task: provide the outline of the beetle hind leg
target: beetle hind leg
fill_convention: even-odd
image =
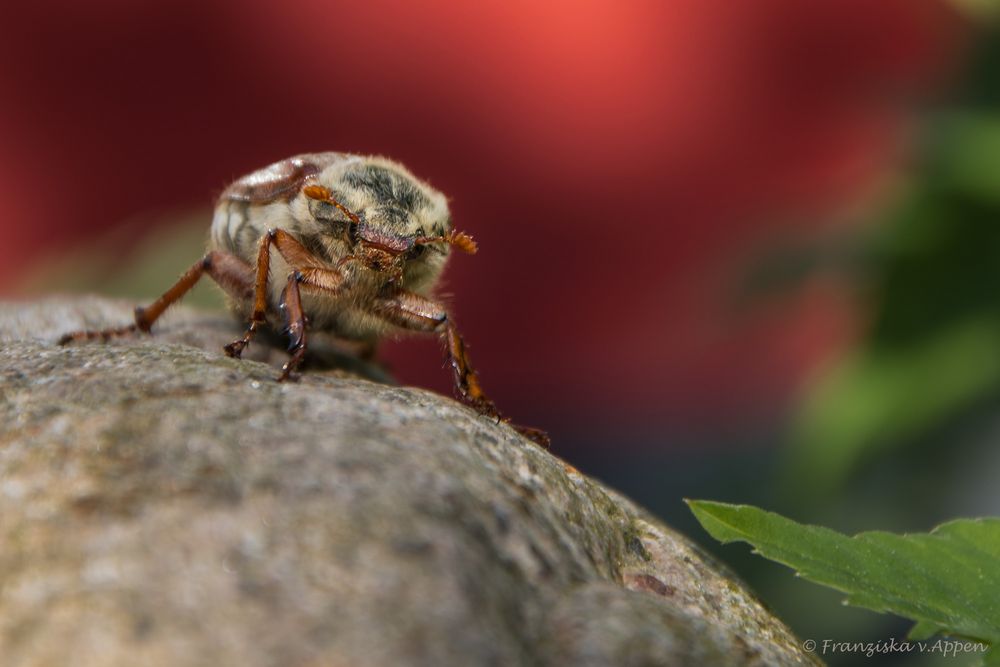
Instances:
[[[252,269],[247,263],[232,255],[218,251],[211,251],[184,273],[179,280],[154,302],[146,307],[136,307],[134,324],[126,326],[101,330],[85,330],[68,333],[59,339],[58,345],[66,345],[73,342],[96,340],[107,341],[112,339],[125,337],[139,333],[150,333],[153,325],[171,305],[181,300],[197,283],[206,274],[231,295],[237,298],[246,298],[252,293],[253,279]]]
[[[101,330],[81,330],[68,333],[60,337],[57,342],[57,345],[64,346],[74,342],[90,341],[99,340],[103,342],[109,341],[113,339],[126,337],[139,332],[139,328],[137,324],[134,324],[121,327]]]

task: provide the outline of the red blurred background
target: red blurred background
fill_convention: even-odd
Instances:
[[[9,4],[0,27],[0,194],[4,236],[0,249],[0,294],[22,294],[23,277],[42,261],[148,214],[192,208],[207,209],[231,178],[293,153],[326,150],[384,154],[399,160],[450,196],[456,225],[476,236],[482,250],[475,258],[455,257],[446,286],[487,387],[501,407],[522,421],[551,428],[557,450],[609,437],[623,446],[680,428],[734,428],[779,414],[802,375],[852,334],[851,307],[836,284],[817,282],[791,300],[736,315],[727,304],[744,264],[771,238],[817,234],[858,218],[899,156],[914,100],[946,83],[966,30],[947,4],[937,0],[676,0],[668,2],[337,2],[241,3],[224,1],[147,3],[97,0]],[[403,380],[448,391],[438,352],[427,342],[394,346],[387,355]],[[149,230],[133,223],[126,233],[136,240]]]

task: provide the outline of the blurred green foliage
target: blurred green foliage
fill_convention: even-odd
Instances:
[[[62,253],[49,262],[42,261],[17,289],[23,294],[68,293],[84,293],[95,292],[136,302],[150,300],[159,296],[185,271],[204,255],[206,246],[206,237],[210,212],[167,214],[168,223],[144,218],[134,220],[70,253]],[[220,289],[209,280],[200,282],[184,299],[185,305],[214,309],[223,309],[224,299]]]
[[[997,0],[951,0],[952,4],[975,19],[984,20],[992,20],[1000,16],[1000,2]]]
[[[1000,40],[995,33],[984,36],[971,68],[971,76],[951,109],[928,113],[927,130],[916,161],[895,204],[858,244],[861,260],[855,267],[859,295],[868,315],[865,332],[858,344],[815,383],[803,404],[794,429],[788,477],[798,494],[821,498],[840,489],[864,463],[883,461],[887,453],[898,452],[991,402],[1000,394],[1000,77]]]

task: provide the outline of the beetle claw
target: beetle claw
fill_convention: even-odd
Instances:
[[[245,340],[241,339],[228,344],[224,348],[225,353],[229,358],[241,359],[243,350],[244,350],[247,344]]]

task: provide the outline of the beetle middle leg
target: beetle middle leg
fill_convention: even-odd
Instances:
[[[279,381],[284,381],[290,378],[294,372],[301,364],[307,350],[306,333],[306,319],[301,303],[301,297],[299,285],[303,278],[302,273],[294,272],[289,276],[287,285],[282,294],[281,307],[287,319],[286,331],[290,338],[289,349],[291,355],[288,361],[284,364]]]
[[[147,307],[136,307],[135,312],[135,320],[132,325],[116,328],[95,331],[87,330],[69,333],[59,338],[58,345],[65,345],[71,342],[89,340],[108,340],[140,332],[149,333],[154,324],[170,306],[182,299],[197,283],[206,274],[210,277],[235,299],[246,299],[252,294],[253,282],[253,270],[251,266],[236,256],[219,251],[211,251],[182,275],[180,279],[155,301]]]
[[[281,298],[281,305],[288,318],[288,332],[291,339],[290,350],[292,355],[282,370],[279,381],[288,380],[303,360],[307,349],[305,333],[306,320],[301,301],[300,286],[330,296],[338,295],[344,281],[343,274],[329,267],[316,257],[296,239],[283,230],[271,230],[260,239],[256,273],[254,284],[254,304],[247,330],[243,337],[226,346],[225,351],[229,356],[239,358],[260,325],[266,322],[271,247],[275,247],[292,270]]]
[[[299,282],[305,282],[316,288],[336,292],[343,282],[342,274],[330,268],[317,258],[295,238],[282,229],[268,231],[259,241],[256,271],[253,292],[253,306],[248,327],[243,337],[225,346],[225,353],[231,357],[240,358],[244,349],[251,341],[260,325],[265,324],[268,305],[268,284],[270,268],[270,254],[272,246],[276,247],[279,253],[292,269],[302,275]]]

